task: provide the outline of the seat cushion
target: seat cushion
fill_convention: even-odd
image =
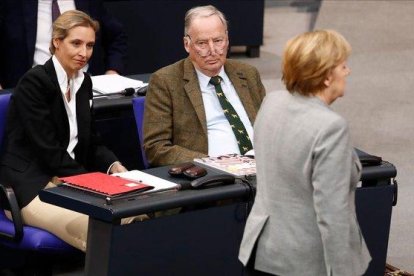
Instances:
[[[14,242],[0,239],[0,244],[15,249],[38,251],[46,253],[72,253],[78,251],[78,250],[61,240],[61,239],[45,230],[35,227],[25,225],[23,228],[23,239],[19,242]],[[7,218],[2,209],[0,212],[0,232],[10,234],[14,234],[14,226],[12,221]]]

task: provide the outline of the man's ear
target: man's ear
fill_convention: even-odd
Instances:
[[[190,47],[189,43],[189,39],[185,36],[183,38],[184,47],[187,53],[189,53]]]

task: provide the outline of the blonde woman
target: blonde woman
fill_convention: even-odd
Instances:
[[[251,257],[248,270],[251,275],[362,275],[366,270],[371,259],[357,222],[354,202],[356,185],[360,177],[361,165],[351,143],[346,121],[331,109],[330,105],[345,94],[346,79],[351,72],[347,64],[347,60],[352,48],[342,35],[332,30],[321,30],[302,34],[288,41],[284,51],[282,70],[284,82],[288,91],[271,92],[265,97],[254,126],[257,169],[257,195],[247,222],[238,258],[246,265]]]
[[[52,56],[44,65],[38,65],[27,72],[19,82],[12,96],[7,120],[7,143],[0,165],[0,180],[12,186],[16,194],[24,223],[48,230],[76,248],[86,251],[88,216],[42,202],[38,198],[39,191],[45,188],[54,186],[56,177],[85,173],[89,171],[116,172],[126,171],[114,154],[101,144],[93,128],[92,105],[92,84],[90,76],[81,70],[88,62],[92,54],[95,42],[95,35],[99,28],[99,23],[77,9],[63,13],[54,23],[50,48]]]

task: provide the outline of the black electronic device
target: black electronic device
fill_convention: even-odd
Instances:
[[[193,189],[195,189],[207,186],[223,185],[234,184],[235,182],[235,177],[231,175],[227,174],[220,174],[218,175],[214,175],[196,179],[192,181],[191,182],[190,184]]]
[[[191,179],[196,179],[205,176],[207,173],[206,169],[203,168],[195,165],[191,167],[184,170],[183,175]]]
[[[148,85],[145,85],[137,89],[136,94],[139,96],[145,96],[147,91]]]
[[[186,170],[194,166],[194,164],[190,162],[185,162],[187,163],[183,163],[170,167],[168,171],[169,175],[174,176],[182,176],[185,170]]]
[[[126,88],[119,94],[126,96],[130,96],[134,94],[135,93],[135,89],[133,88]]]
[[[196,165],[190,162],[186,162],[184,163],[178,164],[173,166],[169,168],[168,172],[170,176],[177,177],[181,177],[185,176],[186,178],[195,179],[205,176],[207,173],[206,169],[202,167]]]
[[[99,92],[95,91],[93,92],[99,93],[98,95],[94,95],[94,98],[97,98],[111,96],[116,95],[127,96],[131,96],[135,93],[135,89],[131,87],[130,88],[126,88],[121,91],[116,92],[104,93]]]
[[[381,165],[382,161],[382,158],[378,156],[370,155],[366,155],[364,156],[360,156],[359,158],[362,165],[363,166],[377,166]]]
[[[376,156],[365,152],[356,148],[355,149],[358,156],[362,166],[366,167],[367,166],[377,166],[381,165],[383,160],[382,159],[380,156]]]

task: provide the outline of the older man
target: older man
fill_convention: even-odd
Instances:
[[[161,69],[153,74],[150,81],[146,101],[144,120],[144,146],[147,157],[151,165],[156,166],[180,163],[204,156],[215,156],[228,153],[234,153],[243,154],[252,149],[253,131],[252,126],[265,93],[258,71],[252,66],[236,61],[226,59],[229,44],[226,19],[224,15],[213,6],[201,6],[189,10],[185,17],[185,25],[184,46],[189,55],[187,58]]]

